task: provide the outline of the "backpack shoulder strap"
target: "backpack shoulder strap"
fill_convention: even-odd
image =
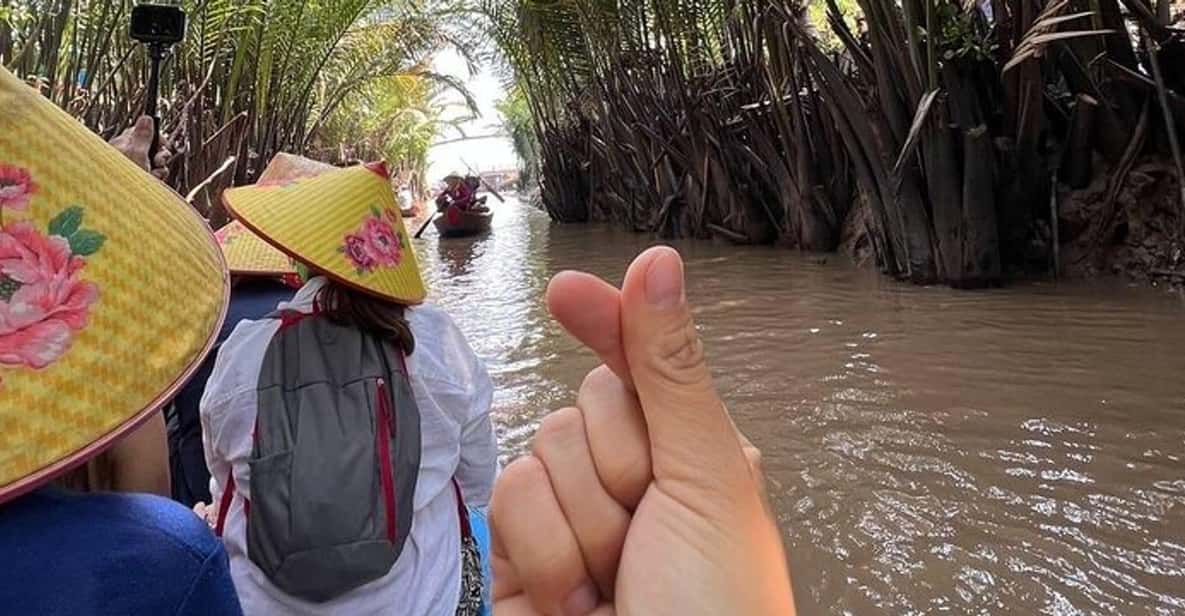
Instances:
[[[264,316],[264,319],[277,320],[281,321],[280,332],[307,318],[314,316],[317,312],[311,313],[304,313],[299,311],[288,309],[283,310],[276,310]]]
[[[228,473],[227,482],[220,500],[214,532],[215,536],[222,537],[224,530],[226,518],[235,492],[235,482],[232,468]]]
[[[458,510],[459,520],[461,536],[464,540],[472,537],[472,531],[470,523],[468,511],[465,505],[462,493],[458,481],[454,478],[452,479]]]

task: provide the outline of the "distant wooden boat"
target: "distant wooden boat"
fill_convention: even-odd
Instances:
[[[446,211],[436,217],[434,224],[442,237],[463,237],[481,234],[489,231],[493,215],[491,211],[476,212],[472,211],[463,211],[450,206]]]

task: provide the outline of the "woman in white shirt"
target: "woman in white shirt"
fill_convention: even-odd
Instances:
[[[290,318],[241,322],[221,347],[200,407],[213,502],[219,504],[217,524],[231,559],[231,570],[245,614],[397,614],[436,616],[482,613],[471,597],[481,592],[481,568],[464,549],[465,517],[458,525],[457,487],[469,509],[483,509],[488,503],[497,470],[497,444],[489,415],[493,389],[487,372],[449,316],[439,308],[414,304],[425,295],[407,234],[381,167],[369,166],[336,171],[281,188],[251,187],[229,191],[225,202],[241,221],[264,239],[294,257],[307,281],[291,302],[278,305],[280,314],[318,317],[379,335],[406,357],[406,372],[420,417],[421,450],[409,532],[388,574],[319,603],[281,591],[248,554],[247,526],[251,497],[250,471],[259,413],[261,372],[269,346]],[[329,249],[345,235],[348,243],[342,250]],[[326,203],[326,193],[340,196]]]

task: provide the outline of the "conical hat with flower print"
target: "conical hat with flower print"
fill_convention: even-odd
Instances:
[[[333,170],[314,177],[303,177],[278,185],[256,185],[230,189],[223,193],[223,200],[228,209],[244,226],[293,258],[345,284],[384,299],[405,304],[417,304],[424,300],[427,291],[383,162]]]
[[[215,236],[226,260],[229,269],[232,274],[242,276],[277,277],[296,273],[290,258],[284,253],[271,245],[250,231],[238,221],[232,221],[216,231]]]
[[[298,179],[313,177],[338,169],[334,165],[285,152],[280,152],[273,157],[256,182],[256,186],[264,186],[288,183]]]
[[[244,276],[282,276],[296,273],[291,261],[287,255],[250,231],[238,221],[233,221],[218,230],[215,235],[224,254],[231,273]],[[313,177],[337,169],[333,165],[286,153],[278,153],[270,162],[257,181],[257,186],[281,185],[303,177]]]
[[[206,224],[176,193],[146,173],[20,80],[0,68],[0,503],[15,497],[94,456],[139,425],[177,392],[207,353],[224,317],[229,285],[223,258]]]

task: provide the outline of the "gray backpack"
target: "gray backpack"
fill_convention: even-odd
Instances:
[[[377,337],[315,315],[286,312],[271,316],[283,322],[266,351],[258,382],[258,409],[250,467],[251,499],[245,502],[248,557],[283,592],[313,602],[324,602],[386,575],[398,559],[410,531],[421,450],[420,419],[402,353]],[[220,504],[217,532],[219,536],[233,495],[233,472]]]

